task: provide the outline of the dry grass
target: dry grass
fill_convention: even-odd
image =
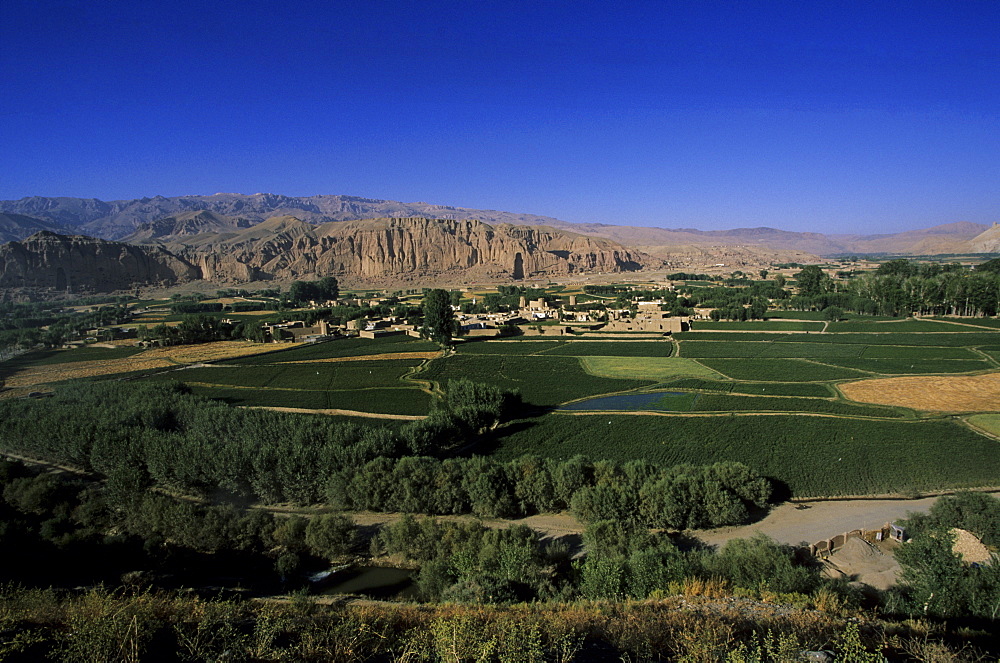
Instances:
[[[19,396],[40,386],[72,379],[100,377],[114,374],[148,370],[220,360],[269,351],[270,347],[246,341],[224,341],[212,343],[153,348],[132,356],[118,359],[31,366],[7,378],[4,385],[11,390],[4,392],[3,397]],[[275,350],[285,346],[274,346]]]
[[[866,403],[906,407],[926,411],[961,412],[977,411],[986,412],[1000,412],[1000,372],[975,376],[912,376],[858,381],[839,385],[841,392],[849,399]]]

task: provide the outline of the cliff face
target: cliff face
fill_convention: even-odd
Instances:
[[[21,242],[11,242],[0,246],[0,288],[42,288],[76,292],[103,292],[128,289],[138,285],[168,285],[201,278],[197,268],[167,251],[157,247],[139,247],[81,236],[66,236],[44,231],[35,234]]]
[[[657,259],[625,248],[610,240],[567,233],[541,226],[488,225],[477,221],[400,218],[322,224],[314,227],[290,217],[269,220],[242,232],[220,235],[217,242],[207,235],[179,239],[168,247],[201,266],[206,279],[223,280],[310,278],[327,275],[365,280],[426,277],[454,274],[503,279],[578,273],[583,271],[626,272],[662,264]]]
[[[129,289],[138,285],[163,286],[199,279],[222,283],[242,283],[251,281],[305,279],[334,275],[348,282],[367,283],[453,276],[503,280],[593,272],[625,272],[663,265],[662,261],[609,240],[567,233],[543,226],[488,225],[477,221],[412,218],[327,223],[316,227],[292,217],[276,217],[251,227],[173,237],[171,244],[132,245],[79,236],[68,236],[42,231],[23,241],[0,245],[0,288],[30,288],[102,292]]]

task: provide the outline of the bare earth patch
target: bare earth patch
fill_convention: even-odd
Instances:
[[[1000,412],[1000,372],[985,375],[967,376],[911,376],[857,381],[838,385],[842,393],[848,398],[859,402],[904,407],[927,411],[961,412],[970,411]]]

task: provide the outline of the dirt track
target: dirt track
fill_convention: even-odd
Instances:
[[[887,522],[906,517],[909,512],[926,513],[938,498],[930,497],[914,500],[893,500],[889,499],[824,501],[804,503],[786,503],[777,507],[764,519],[751,525],[698,531],[694,533],[700,540],[713,545],[721,545],[733,538],[749,538],[760,531],[779,542],[794,545],[822,540],[853,529],[872,529]]]
[[[816,542],[853,529],[872,529],[885,523],[904,518],[911,512],[927,513],[938,497],[928,497],[914,500],[895,499],[836,500],[801,503],[787,503],[777,507],[763,520],[747,526],[692,531],[693,535],[707,544],[720,546],[730,539],[751,537],[760,531],[779,542],[791,545]],[[498,528],[524,524],[552,538],[581,534],[584,528],[583,524],[568,513],[538,515],[516,520],[483,519],[485,526]],[[358,525],[384,524],[398,519],[400,514],[364,512],[352,515]],[[449,516],[441,518],[448,520],[473,520],[473,516]]]

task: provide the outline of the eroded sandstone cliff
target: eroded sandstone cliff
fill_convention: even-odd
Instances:
[[[398,218],[332,223],[312,226],[291,217],[274,218],[246,230],[214,237],[203,235],[181,239],[167,246],[201,268],[205,278],[214,280],[289,279],[333,275],[361,280],[429,277],[456,274],[499,279],[515,279],[586,272],[626,272],[663,264],[658,260],[609,240],[568,233],[542,226],[490,225],[472,220],[438,220],[422,218]]]
[[[129,289],[138,285],[165,286],[201,278],[200,269],[159,247],[140,247],[82,236],[68,236],[42,231],[22,241],[0,245],[0,288],[33,288],[75,292],[104,292]]]

